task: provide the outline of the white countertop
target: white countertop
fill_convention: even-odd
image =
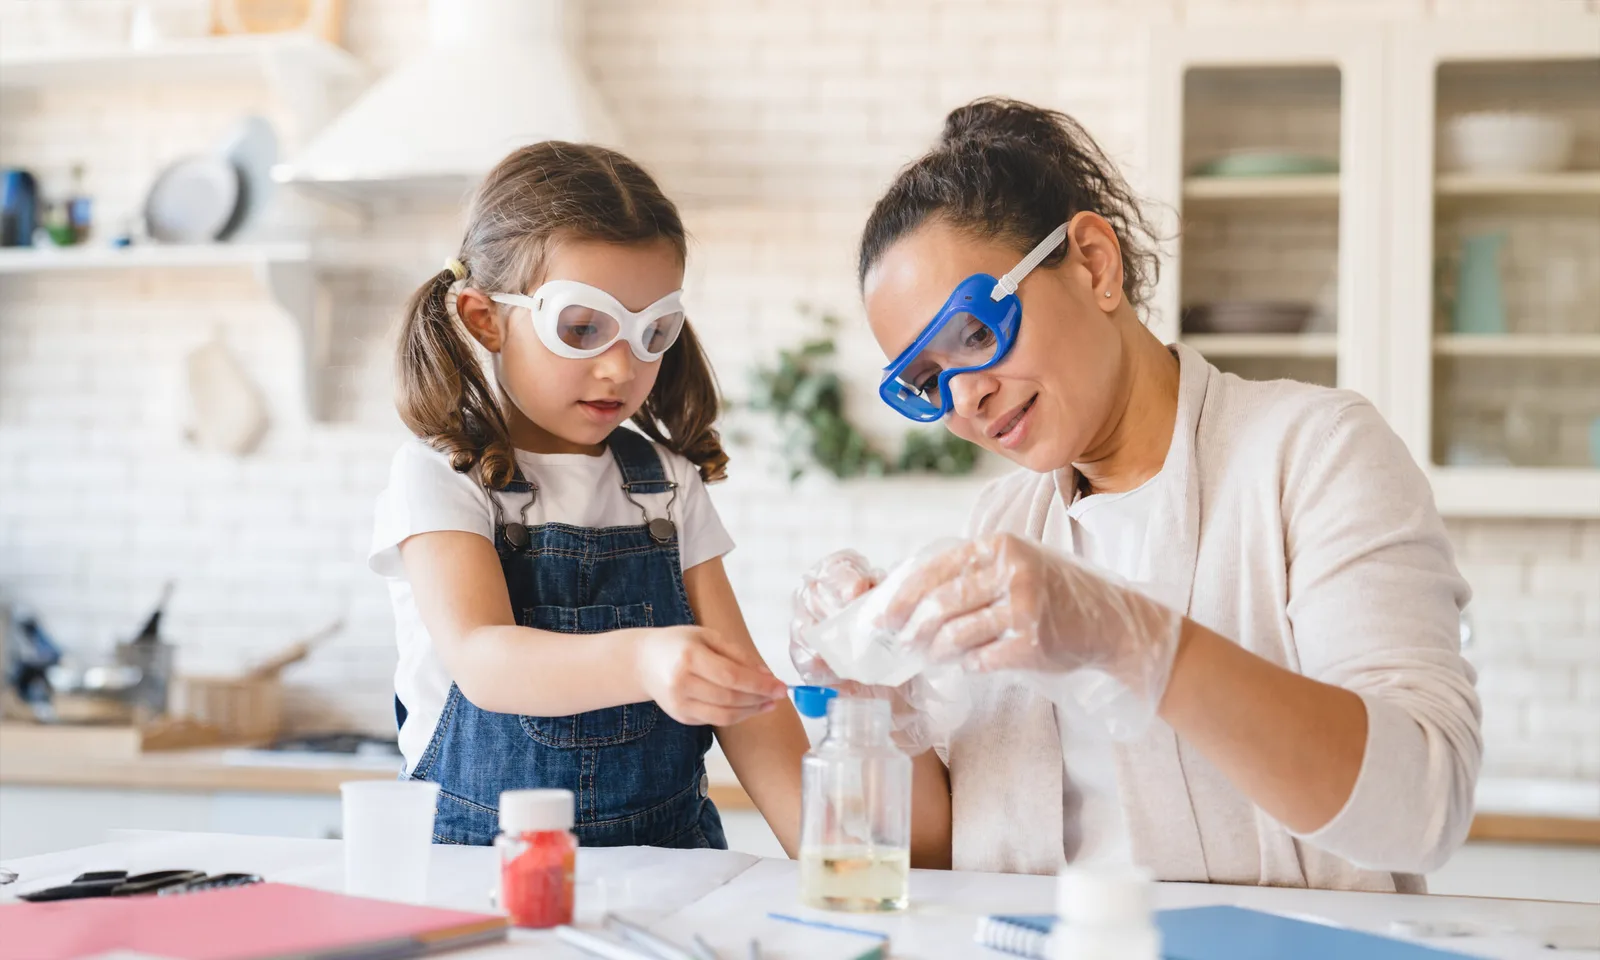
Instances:
[[[796,904],[796,865],[723,851],[673,851],[644,848],[583,849],[579,861],[579,910],[588,914],[603,895],[609,908],[648,923],[666,935],[683,937],[690,931],[702,932],[713,944],[743,942],[744,932],[769,910],[811,913]],[[1355,893],[1195,884],[1161,884],[1157,896],[1161,908],[1231,904],[1331,922],[1377,933],[1388,933],[1394,921],[1449,921],[1514,931],[1497,936],[1428,941],[1430,945],[1487,957],[1551,960],[1581,957],[1600,960],[1600,949],[1544,950],[1538,938],[1562,931],[1600,938],[1600,905],[1529,901]],[[212,871],[247,870],[278,881],[331,890],[343,887],[340,842],[208,834],[133,834],[111,843],[12,861],[21,878],[9,894],[67,881],[83,870],[189,868]],[[967,957],[997,959],[1003,956],[977,947],[971,939],[976,917],[988,912],[1047,912],[1053,904],[1053,877],[913,871],[913,908],[900,916],[847,916],[842,922],[881,929],[891,934],[894,957],[905,960]],[[434,846],[428,899],[441,906],[487,911],[497,863],[492,848]],[[453,956],[577,958],[581,956],[543,933],[513,931],[510,942]]]

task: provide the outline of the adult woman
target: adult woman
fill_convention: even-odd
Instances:
[[[870,325],[892,362],[882,395],[904,414],[944,425],[1025,468],[990,485],[976,506],[966,544],[919,564],[895,593],[887,621],[939,660],[959,660],[971,671],[1028,670],[975,678],[974,711],[941,753],[918,757],[917,857],[930,865],[948,856],[958,868],[1044,872],[1096,845],[1101,834],[1124,830],[1133,856],[1163,879],[1415,892],[1466,836],[1481,749],[1474,671],[1459,655],[1458,616],[1468,597],[1424,477],[1376,411],[1358,395],[1289,382],[1249,382],[1221,373],[1188,348],[1160,344],[1136,315],[1158,268],[1149,231],[1127,186],[1085,133],[1066,116],[1015,102],[984,99],[952,112],[938,146],[900,173],[865,225],[859,271]],[[1082,666],[1116,677],[1151,719],[1141,735],[1114,748],[1120,801],[1098,809],[1072,769],[1084,731],[1069,730],[1044,690]],[[863,565],[833,558],[809,582],[799,607],[813,618],[867,586]]]

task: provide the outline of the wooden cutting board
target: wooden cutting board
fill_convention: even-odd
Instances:
[[[141,726],[123,725],[83,725],[0,722],[0,753],[39,753],[90,760],[112,760],[135,759],[145,752],[215,746],[224,740],[214,728],[188,721],[161,719]]]

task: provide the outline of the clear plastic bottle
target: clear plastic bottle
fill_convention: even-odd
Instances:
[[[826,705],[827,735],[804,758],[800,855],[801,901],[816,908],[859,912],[900,910],[908,905],[912,762],[891,740],[891,714],[887,701],[842,698],[817,700]],[[808,716],[820,713],[820,704],[812,703]]]

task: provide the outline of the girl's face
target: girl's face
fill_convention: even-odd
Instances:
[[[1069,255],[1056,266],[1035,268],[1017,289],[1023,312],[1016,342],[1007,356],[991,369],[954,376],[949,384],[953,405],[943,422],[951,432],[1036,472],[1048,472],[1085,460],[1109,432],[1124,377],[1124,350],[1113,316],[1123,304],[1120,250],[1110,226],[1094,214],[1079,214],[1068,230]],[[919,335],[961,281],[978,272],[999,277],[1014,267],[1024,254],[999,241],[974,238],[935,218],[893,244],[865,278],[864,293],[869,323],[886,357],[895,357]]]
[[[552,354],[539,339],[526,308],[492,305],[497,344],[480,335],[478,340],[495,353],[500,388],[514,401],[507,411],[514,445],[540,452],[596,452],[609,434],[638,411],[654,387],[661,363],[638,361],[625,339],[619,341],[597,357],[573,360]],[[571,240],[552,244],[539,284],[553,280],[575,280],[607,292],[629,310],[641,310],[682,287],[685,268],[675,248],[665,240],[626,245],[599,241]],[[479,332],[468,311],[461,314],[475,334]]]

